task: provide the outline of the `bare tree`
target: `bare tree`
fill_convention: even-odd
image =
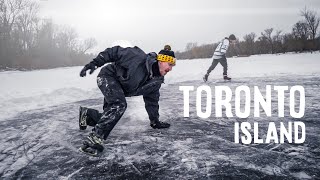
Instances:
[[[281,35],[282,31],[281,30],[277,30],[275,34],[272,38],[274,42],[279,41],[281,41]]]
[[[246,35],[243,37],[244,41],[244,46],[246,47],[244,47],[246,55],[250,55],[254,54],[254,43],[256,36],[257,35],[253,32],[250,32],[252,33]]]
[[[0,5],[0,14],[1,18],[0,18],[2,25],[3,31],[5,34],[9,34],[12,32],[14,24],[17,18],[24,8],[26,7],[27,1],[23,0],[1,0]]]
[[[65,26],[63,27],[59,27],[57,28],[57,32],[54,38],[55,41],[58,48],[65,49],[69,51],[71,51],[75,50],[76,46],[76,39],[78,35],[77,36],[76,30],[70,27]]]
[[[36,31],[37,44],[38,48],[43,49],[48,49],[53,47],[54,45],[54,25],[51,19],[42,19],[40,23],[40,27],[36,29],[37,33]]]
[[[39,19],[37,16],[37,15],[39,11],[39,5],[34,2],[28,2],[27,1],[26,6],[22,12],[21,15],[18,16],[17,21],[18,30],[20,31],[22,38],[22,48],[25,50],[27,50],[34,46],[35,46],[35,42],[34,33],[39,20]]]
[[[270,29],[265,29],[264,32],[261,33],[261,34],[263,38],[264,39],[268,42],[271,48],[271,52],[273,55],[274,51],[274,47],[273,40],[272,36],[273,28],[268,28]]]
[[[250,43],[254,42],[255,38],[256,38],[256,34],[254,32],[250,32],[252,33],[246,35],[243,37],[246,42],[250,42]]]
[[[197,43],[192,42],[188,42],[190,43],[187,43],[185,50],[188,51],[193,50],[191,49],[197,46]]]
[[[25,0],[0,0],[0,55],[1,63],[4,67],[11,66],[14,64],[14,60],[15,60],[13,56],[17,51],[18,47],[18,38],[14,38],[12,34],[14,29],[15,29],[17,17],[20,15],[25,6],[26,5]],[[18,37],[16,32],[15,37]]]
[[[40,19],[38,15],[39,9],[39,4],[33,0],[0,0],[0,68],[25,68],[29,69],[40,68],[48,68],[66,66],[79,65],[86,61],[91,55],[83,53],[97,44],[94,39],[89,39],[84,42],[84,46],[83,52],[78,51],[80,44],[78,43],[77,34],[75,30],[69,27],[63,27],[54,25],[50,19]]]
[[[89,39],[85,39],[83,45],[81,52],[84,53],[90,49],[91,49],[97,45],[97,41],[93,38],[87,38]]]
[[[295,24],[294,25],[292,31],[292,33],[296,39],[300,39],[307,40],[308,36],[308,28],[307,23],[306,23],[302,21],[299,21]]]
[[[283,49],[283,38],[282,34],[281,36],[282,32],[281,30],[277,30],[273,36],[272,37],[274,48],[274,53],[279,53],[284,51],[282,51]]]
[[[4,23],[4,14],[3,16],[5,9],[5,5],[4,0],[0,0],[0,36],[1,34],[3,29]]]
[[[293,41],[292,39],[291,42],[290,47],[294,41],[295,47],[291,49],[295,50],[293,51],[299,52],[303,51],[307,46],[307,41],[309,36],[311,36],[309,30],[308,31],[308,26],[306,22],[304,21],[297,21],[299,22],[295,23],[292,29],[292,35]],[[287,39],[287,42],[291,40],[289,40]]]
[[[300,12],[301,16],[303,16],[306,22],[308,28],[311,34],[311,39],[314,40],[315,40],[317,33],[318,25],[319,27],[320,18],[318,17],[316,12],[308,9],[306,7]]]

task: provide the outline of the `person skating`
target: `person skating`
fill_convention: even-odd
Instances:
[[[216,66],[219,62],[223,67],[223,79],[227,80],[231,80],[231,79],[227,74],[228,66],[227,62],[226,55],[225,55],[228,49],[230,43],[233,44],[236,42],[236,38],[235,35],[231,34],[229,37],[225,37],[219,44],[215,50],[213,56],[213,60],[211,65],[204,76],[203,79],[205,82],[207,81],[210,73]]]
[[[102,52],[81,70],[80,75],[82,77],[86,76],[86,72],[90,69],[90,74],[99,67],[100,67],[107,63],[111,63],[102,68],[97,78],[97,84],[99,88],[104,96],[103,112],[101,113],[95,109],[80,107],[79,114],[79,126],[81,130],[86,129],[87,125],[95,127],[84,142],[82,147],[80,147],[80,151],[95,156],[103,151],[103,140],[105,140],[124,113],[127,107],[127,105],[125,97],[136,96],[142,95],[144,100],[146,110],[150,120],[150,126],[155,129],[167,128],[171,127],[169,123],[161,122],[159,119],[159,103],[158,103],[160,94],[159,90],[166,74],[171,71],[176,61],[174,53],[169,45],[166,45],[164,49],[159,52],[158,55],[154,52],[147,54],[137,46],[125,48],[118,46],[108,48]]]

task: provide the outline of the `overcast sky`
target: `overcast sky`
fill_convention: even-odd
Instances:
[[[272,27],[286,32],[290,32],[294,23],[301,19],[298,12],[306,6],[311,9],[317,11],[320,16],[320,0],[40,0],[40,15],[44,18],[51,18],[55,24],[63,25],[67,25],[75,28],[81,38],[93,37],[99,42],[94,52],[101,51],[110,46],[114,41],[121,40],[127,40],[140,47],[147,52],[152,51],[158,51],[166,44],[170,44],[174,50],[184,50],[185,46],[188,42],[197,42],[198,44],[213,43],[218,41],[232,33],[241,39],[246,33],[255,32],[258,36],[264,29]]]

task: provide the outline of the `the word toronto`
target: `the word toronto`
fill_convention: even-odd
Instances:
[[[260,117],[262,109],[266,117],[271,117],[273,115],[271,106],[273,101],[277,103],[277,117],[285,117],[285,108],[288,108],[289,103],[289,113],[292,118],[300,118],[304,116],[305,110],[305,89],[301,86],[274,86],[268,85],[264,88],[266,93],[262,94],[258,86],[253,86],[253,93],[249,86],[240,86],[236,87],[234,93],[229,86],[214,86],[214,98],[212,93],[213,89],[209,86],[197,86],[196,93],[196,115],[202,118],[209,118],[212,114],[212,106],[214,105],[215,115],[215,117],[223,117],[223,110],[226,117],[231,117],[248,118],[251,114],[254,117]],[[285,137],[289,143],[303,143],[305,140],[305,123],[298,121],[283,123],[285,122],[269,122],[268,129],[266,135],[262,135],[265,139],[259,138],[259,125],[257,121],[252,124],[248,122],[236,122],[234,126],[234,143],[240,143],[240,140],[243,144],[258,143],[269,143],[272,141],[275,143],[284,143]],[[195,86],[180,86],[179,90],[183,92],[184,102],[184,117],[190,117],[190,94],[195,90]],[[272,93],[276,94],[277,100],[272,100],[272,98]],[[285,97],[286,92],[289,92],[289,97]],[[234,112],[233,114],[232,107],[234,107]],[[206,104],[203,108],[202,104]],[[240,132],[242,132],[241,138],[240,136]],[[214,100],[214,104],[212,102],[213,98]],[[277,123],[278,129],[276,126]]]

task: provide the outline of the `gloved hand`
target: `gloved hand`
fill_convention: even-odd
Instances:
[[[156,129],[169,128],[170,126],[170,124],[165,122],[157,121],[153,122],[149,125],[154,129]]]
[[[88,73],[92,74],[96,68],[96,66],[94,64],[90,63],[89,64],[85,65],[83,69],[81,70],[80,75],[82,77],[86,76],[86,71],[89,70],[91,71]]]

